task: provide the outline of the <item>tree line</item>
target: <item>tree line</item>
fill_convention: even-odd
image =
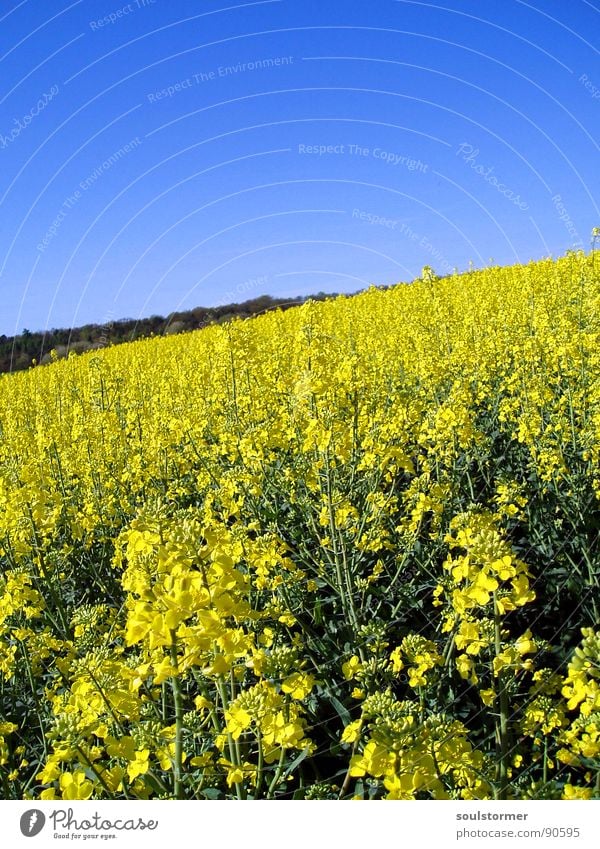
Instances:
[[[197,307],[191,310],[174,312],[166,317],[155,315],[148,318],[137,319],[125,318],[101,324],[87,324],[77,328],[65,329],[55,329],[34,332],[25,329],[17,336],[0,335],[0,373],[24,370],[33,366],[50,362],[52,350],[57,358],[65,357],[71,352],[80,353],[151,336],[172,334],[196,330],[214,323],[220,324],[236,318],[247,318],[274,309],[284,309],[301,304],[309,298],[300,296],[293,299],[275,298],[267,294],[246,301],[213,307]],[[309,297],[313,300],[323,300],[337,295],[320,292]]]

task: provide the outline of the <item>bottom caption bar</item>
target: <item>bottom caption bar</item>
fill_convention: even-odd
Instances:
[[[486,802],[420,801],[346,802],[311,801],[295,802],[179,801],[59,802],[32,802],[0,801],[1,844],[8,847],[57,845],[59,841],[109,843],[123,847],[165,847],[174,842],[193,839],[195,847],[209,843],[224,849],[228,847],[294,849],[311,845],[339,845],[369,847],[385,842],[387,847],[402,847],[425,841],[444,847],[453,845],[469,847],[500,846],[514,847],[557,846],[585,849],[598,846],[597,806],[587,801]]]

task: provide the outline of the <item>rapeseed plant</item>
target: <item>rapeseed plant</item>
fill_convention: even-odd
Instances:
[[[582,251],[561,258],[440,278],[429,268],[413,283],[315,303],[186,335],[140,341],[0,377],[0,782],[5,799],[260,798],[470,799],[600,798],[599,507],[600,481],[600,271]]]

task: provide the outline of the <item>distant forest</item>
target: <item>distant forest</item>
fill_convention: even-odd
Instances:
[[[70,352],[80,353],[155,335],[167,335],[194,330],[213,324],[220,324],[236,318],[246,318],[277,308],[284,309],[301,304],[309,298],[300,296],[291,300],[262,295],[256,298],[242,302],[208,308],[198,307],[188,311],[174,312],[165,318],[158,315],[143,319],[121,319],[102,324],[89,324],[73,329],[54,329],[43,332],[35,332],[25,329],[19,335],[12,337],[0,334],[0,373],[23,370],[37,364],[50,363],[50,352],[54,351],[58,358],[66,357]],[[337,295],[321,293],[309,297],[313,300],[324,300]]]

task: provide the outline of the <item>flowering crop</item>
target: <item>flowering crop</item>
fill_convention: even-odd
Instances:
[[[571,253],[559,259],[438,278],[428,269],[414,283],[295,308],[179,336],[136,342],[0,377],[0,781],[4,798],[78,799],[219,798],[503,799],[600,797],[600,502],[600,274],[593,254]]]

